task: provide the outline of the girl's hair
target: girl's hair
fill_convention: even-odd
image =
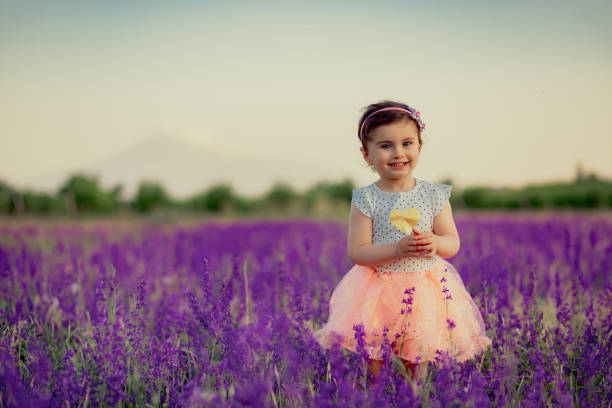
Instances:
[[[363,127],[363,130],[361,131],[363,123],[370,114],[380,109],[391,107],[397,107],[409,110],[414,110],[407,105],[394,101],[386,100],[367,106],[360,119],[358,125],[358,137],[364,149],[367,150],[368,135],[370,131],[377,127],[400,121],[409,120],[414,122],[417,128],[418,134],[419,145],[423,144],[421,136],[421,130],[416,120],[411,117],[409,113],[398,110],[389,110],[378,113],[369,118]]]

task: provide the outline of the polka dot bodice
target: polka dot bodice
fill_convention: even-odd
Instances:
[[[352,190],[352,204],[365,215],[372,219],[372,245],[379,245],[397,242],[406,235],[394,226],[389,220],[390,212],[395,209],[406,210],[410,208],[416,208],[420,216],[415,228],[420,231],[424,232],[433,230],[433,218],[441,211],[444,204],[449,199],[452,186],[439,183],[433,183],[415,178],[416,184],[410,191],[402,192],[383,192],[375,183]],[[432,268],[439,256],[435,254],[433,258],[403,257],[385,264],[376,265],[374,268],[379,271],[395,272],[412,271],[424,271]]]

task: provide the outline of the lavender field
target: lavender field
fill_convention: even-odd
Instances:
[[[170,407],[233,406],[301,407],[306,406],[424,406],[428,407],[473,406],[596,406],[612,406],[612,317],[612,218],[607,214],[489,215],[456,215],[461,241],[461,252],[451,260],[482,313],[492,346],[473,360],[459,364],[443,355],[413,382],[384,345],[386,360],[379,383],[368,383],[365,357],[342,349],[322,350],[311,336],[327,319],[330,292],[352,265],[346,253],[347,226],[343,223],[294,220],[176,225],[66,224],[32,225],[0,224],[0,406],[159,406]]]

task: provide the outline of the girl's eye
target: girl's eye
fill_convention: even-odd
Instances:
[[[386,148],[391,146],[388,144],[384,144],[380,146],[382,147],[380,148]],[[408,145],[413,143],[410,141],[406,141],[405,140],[404,145]]]

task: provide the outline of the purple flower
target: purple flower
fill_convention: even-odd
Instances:
[[[337,337],[356,345],[360,353],[347,353],[338,344],[327,350],[316,343],[309,329],[323,325],[334,310],[329,298],[345,272],[353,266],[346,256],[346,224],[300,220],[218,223],[209,219],[205,224],[129,226],[129,231],[101,224],[91,229],[77,225],[29,226],[0,225],[0,286],[0,327],[0,397],[4,406],[126,405],[205,406],[397,406],[510,406],[571,405],[575,399],[585,406],[598,406],[608,393],[610,359],[605,335],[612,326],[612,318],[605,313],[612,288],[605,278],[612,265],[612,223],[597,216],[531,217],[524,214],[483,217],[477,214],[457,216],[457,225],[464,238],[461,251],[453,260],[468,293],[472,295],[493,343],[493,352],[472,356],[464,363],[450,363],[429,371],[429,393],[413,393],[411,383],[393,369],[409,332],[405,327],[383,331],[378,352],[386,363],[376,386],[364,383],[369,336],[367,323]],[[445,334],[453,340],[456,314],[444,272],[439,286],[449,312]],[[398,323],[405,323],[416,302],[414,286],[401,292]],[[537,299],[551,298],[558,326],[546,329]],[[448,351],[423,350],[415,361],[442,360]],[[247,305],[253,319],[245,325]],[[522,293],[525,305],[516,303]],[[575,322],[576,313],[586,318]]]
[[[412,305],[413,303],[413,295],[415,291],[415,287],[414,286],[404,291],[404,294],[409,295],[403,299],[402,298],[402,303],[408,305]],[[407,313],[411,313],[413,308],[409,307],[405,308],[407,309],[401,309],[400,312],[403,315]]]
[[[365,335],[366,335],[363,322],[357,325],[353,325],[354,334],[354,338],[356,341],[356,348],[358,353],[363,357],[367,359],[369,356],[366,347]]]

